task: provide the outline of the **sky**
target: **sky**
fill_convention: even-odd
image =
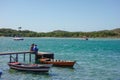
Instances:
[[[56,30],[62,30],[74,32],[79,31],[87,32],[94,31],[105,30],[109,30],[117,28],[120,28],[120,0],[0,0],[0,28],[5,28],[18,29],[18,27],[22,27],[21,31],[22,30],[29,30],[39,32],[48,32]]]

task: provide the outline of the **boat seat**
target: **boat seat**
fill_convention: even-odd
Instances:
[[[10,62],[15,65],[17,64],[21,64],[18,62]]]

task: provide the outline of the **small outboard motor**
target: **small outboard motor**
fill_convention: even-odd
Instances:
[[[0,70],[0,77],[1,79],[2,71],[2,70]]]

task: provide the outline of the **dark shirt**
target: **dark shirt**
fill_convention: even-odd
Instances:
[[[33,45],[30,49],[30,51],[34,51],[33,47],[34,49]]]
[[[38,53],[38,49],[36,45],[33,49],[33,51],[35,51],[36,55]]]

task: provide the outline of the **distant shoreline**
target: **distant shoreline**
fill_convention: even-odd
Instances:
[[[27,30],[19,30],[21,31],[10,29],[6,29],[2,28],[4,29],[0,29],[0,36],[9,37],[19,36],[26,37],[48,37],[63,38],[87,38],[85,37],[90,38],[120,38],[120,28],[115,29],[111,30],[96,31],[92,32],[71,32],[59,30],[54,31],[50,32],[45,32],[47,33],[43,32],[38,32],[40,33],[36,32],[35,32]]]

